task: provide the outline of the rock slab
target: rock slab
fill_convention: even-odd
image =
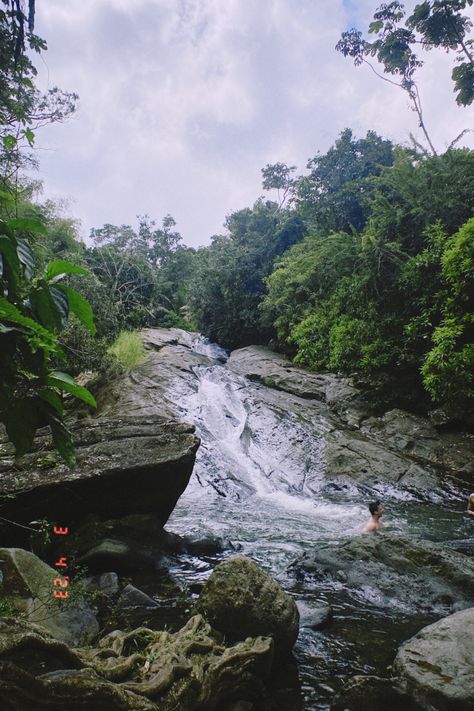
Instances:
[[[166,420],[159,416],[139,417],[123,417],[78,421],[72,427],[77,456],[77,467],[70,470],[52,449],[47,432],[43,432],[35,439],[35,451],[23,457],[14,465],[9,446],[0,444],[0,487],[5,498],[3,517],[26,523],[38,518],[65,523],[82,519],[87,514],[95,513],[106,518],[114,518],[133,513],[152,513],[159,518],[161,525],[165,523],[188,482],[191,474],[199,441],[192,425]],[[18,530],[14,530],[15,538],[18,539]]]

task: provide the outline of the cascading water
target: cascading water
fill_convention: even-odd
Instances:
[[[394,609],[392,616],[377,607],[377,587],[368,586],[358,592],[358,600],[348,595],[342,582],[316,588],[299,586],[285,575],[288,565],[304,552],[314,550],[323,543],[358,535],[367,517],[367,496],[355,487],[338,490],[328,486],[324,474],[324,440],[321,435],[333,426],[319,404],[295,398],[290,411],[288,407],[288,395],[247,380],[226,367],[227,352],[203,338],[188,334],[188,348],[212,360],[194,368],[195,380],[185,396],[181,387],[174,401],[184,419],[194,423],[202,442],[190,482],[166,527],[182,535],[218,535],[241,547],[241,552],[255,559],[295,597],[303,615],[330,602],[334,611],[334,622],[327,631],[317,632],[303,628],[295,650],[300,673],[304,710],[328,709],[331,695],[344,679],[356,673],[380,673],[391,661],[397,645],[422,626],[420,619],[408,610]],[[450,535],[464,536],[463,523],[450,511],[441,512],[433,505],[423,504],[389,486],[384,495],[390,498],[390,518],[395,528],[428,534],[445,526]],[[174,573],[186,584],[205,579],[212,567],[191,558]]]

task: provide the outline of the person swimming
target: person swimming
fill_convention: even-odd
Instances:
[[[473,515],[474,515],[474,493],[473,493],[468,496],[467,513]]]
[[[371,516],[368,521],[364,528],[362,529],[362,533],[374,532],[385,526],[380,520],[384,512],[384,508],[379,500],[370,503],[368,507],[371,514]],[[474,515],[474,509],[473,512]]]

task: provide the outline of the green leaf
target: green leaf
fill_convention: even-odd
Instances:
[[[383,26],[383,22],[379,20],[380,21],[375,21],[371,23],[370,23],[368,31],[370,34],[377,33],[381,30]]]
[[[31,249],[27,241],[22,239],[17,239],[17,252],[20,263],[22,264],[24,268],[25,278],[29,280],[32,278],[34,271],[35,264],[35,260]]]
[[[24,135],[30,147],[34,146],[35,137],[35,133],[29,128],[24,131]]]
[[[7,223],[7,228],[22,232],[35,233],[45,235],[47,234],[47,230],[44,224],[39,220],[32,218],[11,218]]]
[[[60,416],[62,416],[64,410],[62,401],[56,390],[52,388],[44,388],[38,391],[38,396],[44,401],[53,407]]]
[[[0,297],[0,319],[15,323],[27,328],[35,334],[41,337],[41,342],[42,346],[46,347],[50,350],[59,351],[59,350],[56,338],[53,333],[46,329],[35,320],[25,316],[12,304],[5,297]]]
[[[61,316],[62,322],[62,326],[67,319],[69,314],[69,306],[67,296],[60,290],[56,287],[49,287],[50,292],[57,309]]]
[[[71,433],[63,421],[55,416],[51,416],[49,419],[52,435],[54,445],[69,467],[73,468],[76,463],[75,449]]]
[[[16,456],[20,456],[31,450],[35,432],[39,425],[39,415],[36,398],[25,398],[16,400],[9,405],[8,412],[2,414],[2,418],[9,438],[15,449]]]
[[[71,274],[88,275],[89,272],[84,268],[64,260],[55,260],[47,266],[45,278],[48,281],[64,276],[66,274]]]
[[[20,263],[17,252],[17,242],[15,238],[4,235],[0,235],[0,251],[4,257],[4,261],[8,266],[11,276],[16,280],[18,278],[20,270]]]
[[[95,336],[96,330],[93,317],[93,311],[90,303],[75,290],[64,285],[58,285],[56,288],[61,290],[67,297],[70,312],[74,313],[77,317],[90,332]]]
[[[0,201],[4,201],[6,203],[10,205],[14,205],[14,196],[10,193],[3,190],[0,190]]]
[[[6,150],[13,150],[17,144],[17,140],[15,136],[11,135],[8,135],[3,138],[3,145]]]
[[[64,319],[64,315],[54,298],[52,291],[44,280],[40,280],[35,289],[31,291],[30,296],[31,305],[38,317],[40,321],[45,327],[51,331],[62,329]]]
[[[87,404],[93,407],[97,406],[95,399],[89,391],[85,388],[76,384],[71,376],[66,373],[58,371],[54,371],[47,378],[48,385],[52,386],[64,391],[68,392],[77,398],[82,400]]]

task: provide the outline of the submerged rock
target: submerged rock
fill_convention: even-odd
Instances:
[[[323,606],[325,607],[316,608],[306,611],[301,617],[300,626],[316,630],[326,627],[331,621],[333,617],[333,609],[329,606]]]
[[[376,534],[361,535],[338,544],[322,544],[317,550],[309,552],[290,566],[289,571],[301,577],[308,575],[317,580],[331,580],[337,584],[341,582],[356,596],[377,607],[396,609],[403,611],[443,612],[448,613],[468,607],[474,600],[474,560],[460,553],[431,542],[380,532]]]
[[[200,613],[218,630],[224,633],[229,640],[236,641],[259,635],[270,636],[274,639],[276,657],[281,659],[290,654],[299,633],[299,612],[293,599],[281,589],[278,583],[274,580],[253,561],[243,556],[237,556],[221,563],[216,567],[206,583],[195,606],[195,610]]]
[[[421,707],[390,679],[373,676],[355,676],[349,680],[335,696],[331,705],[331,711],[423,711]]]
[[[438,621],[424,628],[416,635],[401,646],[393,663],[393,672],[401,678],[401,684],[408,694],[419,703],[421,708],[427,711],[434,709],[441,710],[472,711],[474,707],[474,608],[469,608]]]

